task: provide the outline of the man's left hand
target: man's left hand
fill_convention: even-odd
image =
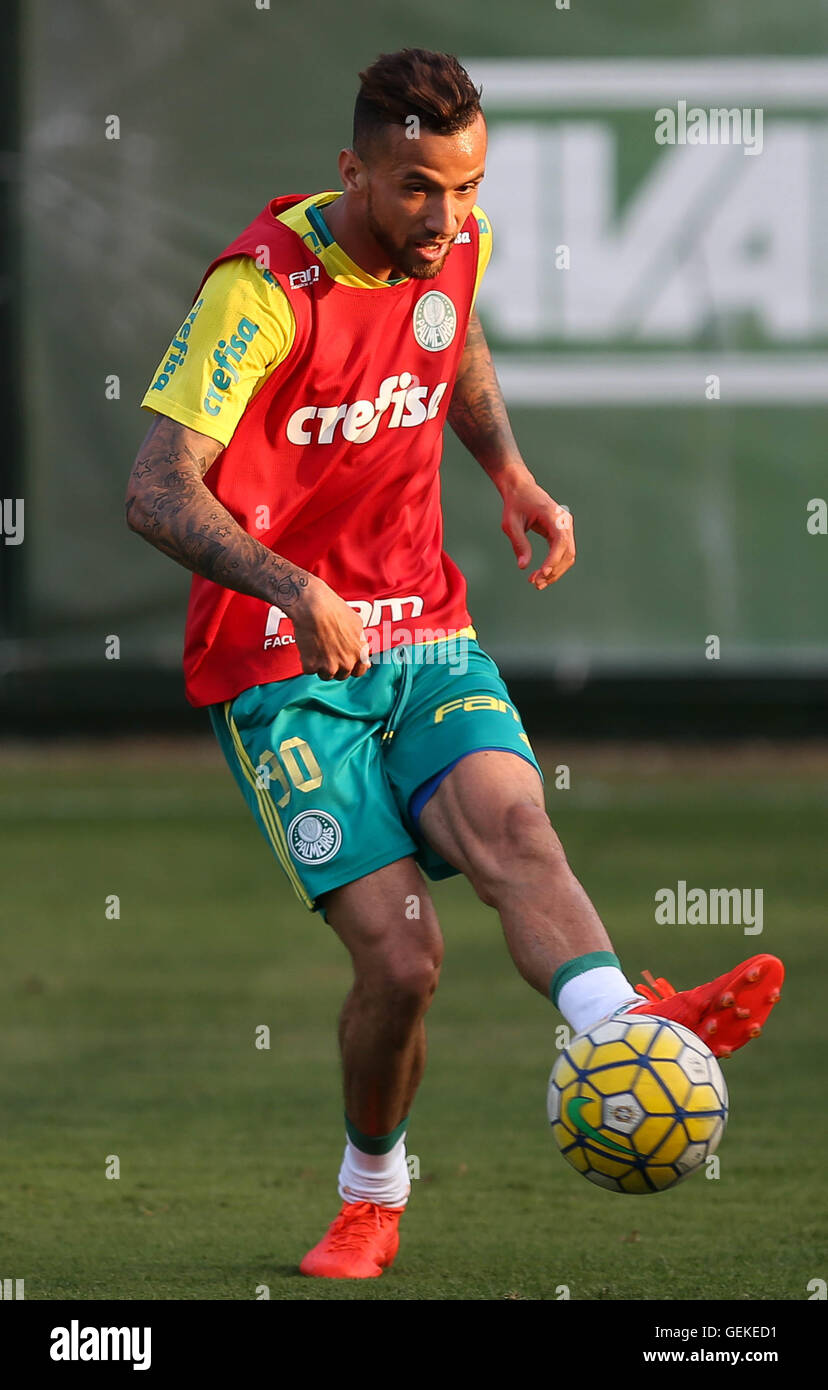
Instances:
[[[541,566],[529,575],[529,581],[540,591],[560,578],[574,563],[576,552],[572,517],[569,511],[553,500],[530,476],[507,484],[502,491],[504,505],[502,529],[511,542],[519,568],[524,569],[531,563],[532,555],[528,533],[533,532],[542,536],[549,542],[549,551]]]

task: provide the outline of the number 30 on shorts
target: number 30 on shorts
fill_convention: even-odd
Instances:
[[[270,791],[274,781],[282,788],[283,793],[276,802],[277,807],[284,808],[290,799],[292,787],[307,794],[322,785],[323,775],[319,762],[307,742],[300,737],[292,737],[282,741],[276,753],[266,749],[262,754],[255,770],[257,788]]]

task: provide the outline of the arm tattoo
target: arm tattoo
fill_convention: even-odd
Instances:
[[[131,474],[126,505],[127,522],[154,546],[187,569],[222,586],[288,608],[300,598],[309,581],[308,573],[276,554],[246,532],[212,494],[202,480],[223,448],[217,441],[209,441],[164,416],[158,416],[149,432]],[[206,445],[203,454],[190,445]]]
[[[520,460],[520,453],[512,432],[503,398],[487,343],[478,316],[473,313],[469,320],[466,341],[448,411],[448,421],[457,436],[492,478],[508,463]]]

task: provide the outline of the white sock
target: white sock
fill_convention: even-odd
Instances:
[[[384,1206],[400,1207],[406,1204],[411,1186],[406,1160],[405,1132],[388,1153],[381,1155],[369,1155],[357,1149],[348,1138],[339,1175],[338,1192],[343,1201],[350,1203],[365,1201]]]
[[[645,997],[638,995],[621,970],[613,966],[598,966],[573,977],[564,984],[557,999],[557,1007],[575,1033],[581,1033],[614,1012],[626,1003],[646,1002]]]

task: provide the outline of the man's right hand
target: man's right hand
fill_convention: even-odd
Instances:
[[[309,576],[309,582],[300,598],[285,611],[293,623],[296,642],[302,663],[303,674],[316,674],[322,680],[341,680],[366,673],[370,666],[370,653],[362,622],[356,612],[318,577]]]
[[[135,460],[127,491],[126,512],[130,528],[189,570],[224,587],[278,606],[292,621],[304,673],[317,675],[324,680],[363,675],[369,668],[369,648],[360,618],[325,582],[278,555],[246,532],[206,486],[203,479],[222,451],[222,444],[157,413]]]

